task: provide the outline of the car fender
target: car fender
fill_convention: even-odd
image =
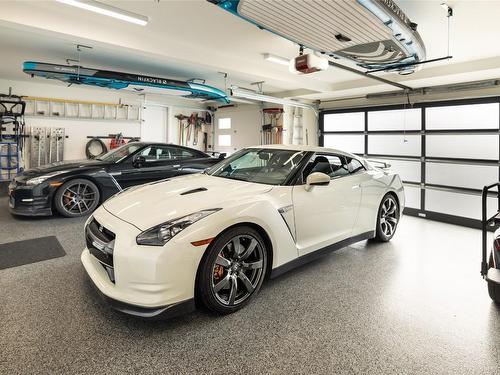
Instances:
[[[400,215],[402,215],[405,203],[404,188],[401,180],[398,174],[389,171],[375,170],[377,169],[368,172],[372,178],[365,183],[363,185],[362,193],[363,195],[361,204],[365,207],[366,211],[372,213],[369,219],[358,218],[359,223],[358,224],[360,232],[371,230],[376,230],[378,215],[378,210],[384,196],[389,193],[393,193],[397,197],[400,208]]]
[[[78,179],[86,179],[94,183],[98,187],[100,195],[101,203],[108,199],[112,196],[123,189],[120,186],[113,176],[108,173],[105,169],[98,169],[96,170],[88,170],[83,173],[78,174],[74,173],[66,175],[64,175],[62,179],[59,180],[64,183],[65,183],[71,180]],[[57,189],[53,190],[52,194],[54,194]]]
[[[101,196],[101,203],[108,199],[115,194],[123,190],[114,177],[104,169],[101,169],[90,175],[100,190]]]
[[[269,201],[264,199],[249,201],[245,200],[239,203],[225,208],[194,224],[174,237],[171,241],[173,241],[173,246],[184,247],[187,242],[194,247],[193,242],[201,241],[215,238],[232,226],[249,224],[256,225],[263,229],[271,242],[273,263],[272,268],[277,267],[296,258],[298,254],[297,248],[292,235],[286,223],[276,207]],[[204,252],[208,249],[208,245],[205,245],[196,260],[196,268],[197,268]]]

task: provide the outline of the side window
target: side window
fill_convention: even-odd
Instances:
[[[346,158],[349,171],[352,174],[365,170],[364,166],[362,164],[359,160],[352,158]]]
[[[328,154],[317,154],[308,164],[304,170],[303,178],[305,182],[305,180],[309,174],[316,172],[324,173],[330,176],[331,178],[335,178],[347,175],[349,174],[349,170],[344,157],[336,155]]]
[[[172,154],[172,159],[177,160],[181,159],[194,158],[196,157],[196,154],[188,150],[182,149],[183,148],[170,147],[169,149],[171,156]]]
[[[173,157],[172,156],[168,147],[160,146],[149,146],[140,152],[140,155],[145,157],[146,161],[165,160],[169,160]]]

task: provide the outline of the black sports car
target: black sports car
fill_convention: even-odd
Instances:
[[[17,215],[34,216],[42,216],[51,215],[54,209],[64,216],[69,217],[76,217],[85,215],[95,210],[98,205],[116,193],[128,187],[180,175],[199,172],[219,162],[221,158],[216,158],[198,150],[170,144],[156,143],[132,142],[111,151],[96,159],[59,162],[25,171],[16,177],[9,186],[9,206],[12,213]]]

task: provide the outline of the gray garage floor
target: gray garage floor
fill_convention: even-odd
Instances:
[[[0,243],[55,234],[67,252],[65,257],[0,271],[0,374],[48,373],[52,374],[139,373],[258,373],[262,373],[459,374],[491,374],[499,371],[500,355],[500,309],[490,302],[485,285],[479,275],[480,231],[408,217],[403,218],[394,241],[383,245],[364,242],[342,250],[265,284],[259,296],[245,309],[231,316],[217,317],[202,311],[167,322],[145,322],[116,313],[101,302],[90,287],[79,261],[79,255],[83,246],[82,229],[84,219],[14,219],[6,211],[6,199],[0,199]]]

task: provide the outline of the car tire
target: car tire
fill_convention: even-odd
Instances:
[[[379,207],[377,215],[376,235],[375,239],[380,242],[387,242],[391,240],[395,233],[399,222],[400,217],[400,213],[398,201],[393,194],[386,194],[383,198]]]
[[[488,286],[488,292],[490,297],[496,304],[500,304],[500,285],[497,284],[490,281],[487,282]],[[490,268],[494,267],[493,256],[494,255],[490,253],[489,263],[488,264]]]
[[[211,311],[220,314],[230,314],[242,308],[257,294],[261,287],[266,274],[268,254],[263,237],[254,229],[247,226],[238,226],[225,231],[211,243],[201,261],[197,278],[197,296],[199,301]]]
[[[54,196],[54,205],[56,209],[62,216],[69,217],[78,217],[87,215],[94,211],[100,203],[100,193],[98,188],[92,181],[85,179],[73,179],[63,184],[56,192]]]
[[[500,285],[496,283],[489,281],[488,282],[488,292],[490,297],[496,304],[500,304]]]

